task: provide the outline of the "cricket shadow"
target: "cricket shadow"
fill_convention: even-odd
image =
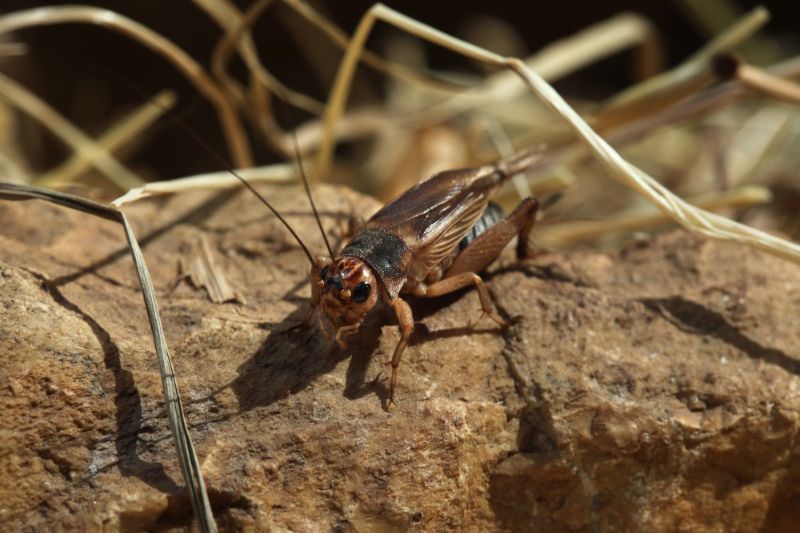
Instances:
[[[236,395],[240,413],[270,405],[279,400],[303,390],[320,376],[333,371],[338,364],[349,358],[342,395],[351,401],[374,393],[383,406],[388,402],[389,388],[388,380],[389,368],[379,371],[368,381],[367,376],[374,358],[381,357],[384,364],[392,354],[378,353],[382,326],[397,324],[391,310],[381,305],[368,315],[358,333],[347,338],[347,348],[341,350],[334,341],[325,339],[314,320],[308,327],[293,327],[301,323],[306,311],[306,305],[301,305],[281,323],[268,326],[269,334],[254,355],[238,368],[238,376],[228,385]],[[409,342],[411,347],[431,340],[500,330],[490,325],[486,327],[470,327],[466,324],[461,327],[432,331],[421,321],[445,308],[469,293],[469,288],[437,299],[414,298],[410,299],[415,315],[415,330]]]
[[[752,359],[764,361],[769,364],[777,366],[792,374],[800,375],[800,360],[780,350],[764,346],[745,335],[733,324],[720,314],[698,303],[679,297],[671,297],[659,299],[646,299],[640,300],[647,308],[679,326],[685,332],[697,335],[715,337],[742,352]]]
[[[321,375],[331,372],[343,360],[351,358],[346,377],[344,395],[352,400],[373,392],[380,394],[379,389],[364,381],[371,358],[378,347],[380,332],[379,316],[368,317],[358,334],[347,338],[347,349],[340,349],[334,340],[327,340],[314,322],[307,327],[292,327],[300,324],[305,314],[305,309],[302,305],[282,322],[271,327],[270,332],[255,354],[238,368],[238,376],[229,384],[238,399],[240,413],[259,407],[268,406],[281,399],[303,390]]]

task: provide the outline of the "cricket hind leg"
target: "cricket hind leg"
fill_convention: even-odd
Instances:
[[[480,276],[476,274],[493,262],[515,235],[519,235],[521,243],[518,247],[518,256],[524,258],[530,255],[528,247],[529,236],[534,224],[539,205],[535,198],[526,198],[509,216],[489,227],[472,240],[460,253],[442,279],[429,285],[418,283],[411,292],[417,296],[433,298],[444,295],[472,285],[477,288],[483,313],[504,328],[510,324],[496,313],[488,290]],[[414,329],[414,322],[411,310],[407,303],[399,297],[386,301],[394,310],[398,319],[401,338],[396,346],[390,364],[392,369],[387,409],[396,405],[394,401],[398,370],[402,354]]]
[[[517,254],[520,259],[530,257],[530,234],[534,226],[539,205],[537,200],[531,197],[523,200],[509,216],[487,229],[472,241],[468,245],[457,257],[442,279],[419,290],[420,295],[426,297],[436,297],[473,285],[477,288],[483,314],[495,321],[502,329],[510,325],[496,313],[488,291],[482,279],[477,273],[489,266],[498,256],[515,235],[519,236]]]
[[[502,328],[507,328],[510,324],[497,314],[492,303],[491,298],[485,284],[479,275],[473,272],[463,272],[449,277],[421,288],[414,293],[416,295],[428,298],[436,297],[451,293],[463,288],[473,285],[477,288],[481,304],[482,313],[490,318],[494,321]]]
[[[519,259],[529,258],[532,254],[530,243],[530,235],[535,223],[540,203],[534,198],[530,197],[523,200],[509,216],[488,228],[461,251],[445,274],[443,281],[454,276],[468,272],[481,272],[495,260],[513,237],[518,235],[517,255]]]

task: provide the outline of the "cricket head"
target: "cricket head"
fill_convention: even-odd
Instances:
[[[320,304],[324,313],[332,325],[337,328],[357,323],[371,310],[377,301],[378,295],[378,281],[372,269],[362,259],[346,256],[329,261],[326,265],[319,263],[319,274],[316,284]]]

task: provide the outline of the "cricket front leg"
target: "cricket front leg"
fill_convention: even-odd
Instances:
[[[412,312],[408,304],[400,298],[395,298],[389,302],[396,314],[399,322],[400,339],[395,349],[390,363],[392,370],[391,375],[388,408],[395,406],[394,398],[396,385],[397,373],[402,354],[414,329],[414,321]]]
[[[344,338],[353,334],[357,332],[362,324],[363,320],[360,320],[354,324],[349,325],[341,327],[336,331],[335,339],[337,343],[341,349],[346,349],[347,345]]]

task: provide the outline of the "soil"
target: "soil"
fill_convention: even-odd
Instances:
[[[286,230],[250,196],[241,193],[193,193],[148,201],[126,208],[140,239],[159,294],[161,310],[192,433],[221,530],[333,531],[645,531],[787,531],[800,529],[800,385],[800,313],[800,272],[795,265],[741,246],[711,241],[677,231],[649,240],[635,240],[618,252],[543,253],[525,264],[516,263],[510,250],[485,277],[502,315],[522,318],[503,333],[487,318],[470,327],[480,314],[477,294],[472,289],[438,300],[412,300],[417,326],[400,368],[397,409],[386,412],[387,361],[399,337],[391,312],[377,309],[346,350],[335,348],[317,329],[291,330],[306,311],[308,261]],[[160,530],[190,527],[192,521],[166,420],[154,351],[139,289],[120,226],[39,202],[0,203],[0,435],[0,521],[9,529]],[[205,238],[217,271],[240,297],[212,304],[205,289],[181,278],[181,261]],[[342,235],[350,214],[366,215],[376,202],[345,190],[321,186],[316,194],[330,235]],[[264,188],[314,250],[324,250],[299,188]]]

